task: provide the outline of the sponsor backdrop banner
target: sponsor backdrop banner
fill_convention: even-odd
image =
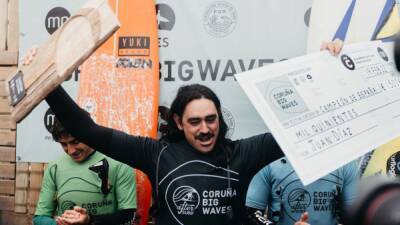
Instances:
[[[163,132],[165,128],[165,116],[171,102],[180,86],[184,84],[199,83],[207,85],[216,91],[221,99],[225,118],[230,129],[228,135],[234,139],[269,131],[235,80],[233,74],[304,54],[306,51],[307,33],[312,0],[292,0],[284,1],[262,0],[242,1],[238,0],[224,1],[213,1],[157,0],[156,6],[159,28],[160,74],[160,103],[159,114],[160,118],[159,133]],[[85,1],[64,1],[46,0],[39,3],[29,2],[20,5],[21,14],[21,53],[25,52],[31,45],[41,43],[48,38],[49,32],[64,21],[78,9]],[[17,161],[47,162],[63,152],[61,147],[53,141],[46,127],[52,123],[53,115],[46,113],[48,109],[47,103],[43,103],[18,125],[17,136]],[[62,85],[75,97],[79,79],[78,69],[67,82]]]

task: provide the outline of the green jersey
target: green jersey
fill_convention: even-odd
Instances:
[[[112,159],[98,152],[94,152],[84,162],[80,163],[75,162],[66,154],[48,165],[44,175],[40,194],[36,209],[35,215],[51,216],[56,215],[61,215],[66,210],[71,209],[75,206],[79,206],[87,209],[90,214],[94,215],[109,214],[114,213],[119,210],[136,208],[136,188],[135,177],[133,169],[125,164]],[[105,159],[108,164],[108,179],[107,192],[102,191],[102,180],[96,172],[88,169]],[[105,185],[103,181],[103,190]]]

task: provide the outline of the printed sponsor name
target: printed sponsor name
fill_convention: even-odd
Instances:
[[[118,56],[149,56],[150,54],[150,37],[146,36],[120,36],[122,37],[119,37],[118,52]]]
[[[249,59],[251,60],[241,59],[234,60],[232,59],[222,60],[218,59],[218,60],[207,59],[205,60],[200,59],[196,60],[185,60],[179,61],[167,60],[160,63],[160,79],[166,82],[199,80],[204,81],[222,81],[235,80],[234,75],[237,73],[246,71],[258,67],[273,63],[275,61],[272,59]]]
[[[219,190],[206,190],[202,192],[202,210],[203,214],[208,215],[221,214],[225,214],[232,209],[230,205],[222,205],[221,202],[222,198],[223,199],[232,198],[236,196],[237,194],[235,189],[231,189],[227,188],[229,189]]]
[[[105,207],[109,206],[113,204],[112,200],[103,199],[105,200],[98,202],[84,203],[82,204],[82,208],[88,209],[86,210],[91,214],[96,215],[98,212],[98,208]]]

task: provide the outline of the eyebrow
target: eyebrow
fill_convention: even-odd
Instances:
[[[76,142],[80,142],[76,139],[73,139],[73,140],[62,142],[63,141],[58,141],[59,143],[64,144],[68,144]]]
[[[191,117],[187,119],[189,120],[197,120],[201,119],[199,120],[204,119],[208,119],[217,117],[217,114],[210,114],[212,115],[208,115],[203,118],[201,117]]]

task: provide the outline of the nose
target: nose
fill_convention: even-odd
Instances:
[[[76,150],[74,146],[69,144],[67,146],[67,153],[69,154],[73,154]]]
[[[200,132],[203,133],[208,133],[210,129],[209,128],[207,123],[205,122],[207,121],[202,121],[200,124]]]

